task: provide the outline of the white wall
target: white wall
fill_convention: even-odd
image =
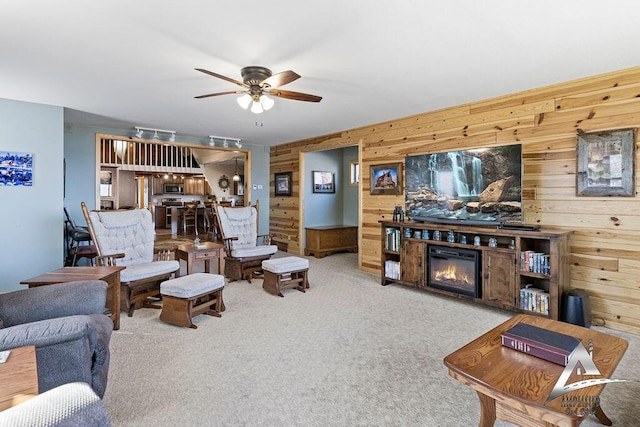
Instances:
[[[12,151],[33,153],[33,185],[29,187],[0,187],[0,242],[0,292],[26,288],[18,282],[63,266],[64,231],[63,206],[63,173],[64,115],[63,108],[11,100],[0,99],[0,151]]]

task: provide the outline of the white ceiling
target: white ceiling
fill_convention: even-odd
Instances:
[[[241,138],[244,143],[270,146],[587,76],[638,65],[640,56],[640,5],[634,0],[483,0],[432,1],[426,0],[327,0],[312,2],[285,0],[235,2],[208,0],[174,1],[142,0],[1,0],[0,9],[0,97],[66,107],[66,122],[123,128],[139,126],[173,130],[180,134],[206,138],[209,134]],[[238,89],[232,83],[194,71],[201,67],[241,81],[240,68],[249,65],[267,66],[275,73],[291,69],[303,77],[283,88],[324,97],[319,104],[277,98],[273,109],[258,116],[240,108],[232,95],[194,100],[195,95]]]

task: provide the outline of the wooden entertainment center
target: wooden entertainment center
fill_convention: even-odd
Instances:
[[[568,286],[569,276],[569,251],[568,242],[571,232],[539,229],[535,230],[498,228],[494,225],[490,226],[433,223],[380,221],[382,234],[381,243],[382,247],[381,284],[397,283],[446,295],[473,300],[480,303],[519,312],[538,315],[558,320],[560,315],[560,298]],[[428,248],[433,245],[476,251],[480,254],[481,281],[479,298],[428,286]],[[441,234],[440,240],[434,239],[434,234]]]

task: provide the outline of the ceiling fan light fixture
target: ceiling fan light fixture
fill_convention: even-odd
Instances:
[[[275,103],[273,99],[268,97],[264,94],[260,96],[260,102],[264,110],[267,111],[271,109]]]
[[[264,111],[263,107],[260,102],[253,101],[253,104],[251,108],[251,112],[255,114],[259,114],[263,112]]]
[[[252,97],[247,93],[237,98],[237,102],[240,106],[242,108],[246,110],[248,108],[252,101]]]

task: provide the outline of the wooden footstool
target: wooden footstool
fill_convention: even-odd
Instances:
[[[176,325],[197,329],[197,326],[193,324],[192,317],[203,313],[220,318],[222,313],[225,309],[222,296],[224,285],[224,276],[216,274],[202,273],[193,274],[161,282],[160,290],[163,300],[162,310],[160,316],[160,320]]]
[[[283,258],[270,259],[262,262],[262,267],[264,274],[263,288],[270,293],[282,297],[281,289],[294,287],[298,290],[304,293],[309,287],[308,279],[307,275],[310,262],[306,259],[297,257],[285,257]]]

